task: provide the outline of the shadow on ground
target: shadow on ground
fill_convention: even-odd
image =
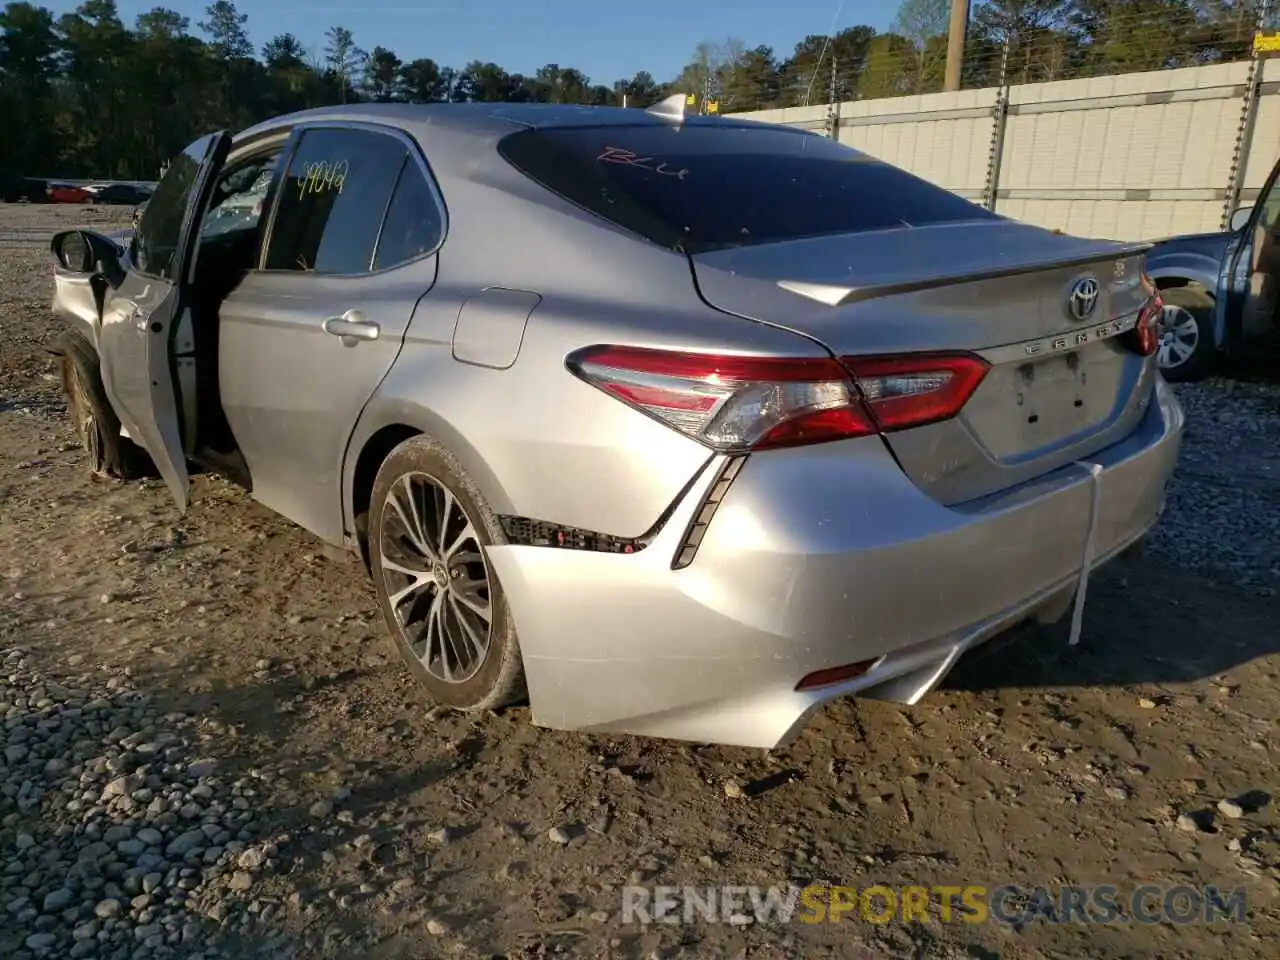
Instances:
[[[1280,623],[1275,600],[1227,586],[1218,586],[1144,559],[1111,569],[1091,581],[1086,598],[1086,615],[1079,646],[1068,646],[1069,617],[1053,626],[996,639],[971,652],[949,675],[943,688],[970,692],[1032,687],[1120,687],[1141,684],[1180,684],[1213,678],[1280,651]]]

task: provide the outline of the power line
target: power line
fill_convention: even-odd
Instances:
[[[827,33],[820,51],[818,60],[811,75],[802,105],[808,106],[814,82],[821,67],[827,51],[834,36],[843,8],[844,0],[840,0],[830,28]]]

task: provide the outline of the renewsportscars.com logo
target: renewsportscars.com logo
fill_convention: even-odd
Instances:
[[[628,886],[623,888],[622,922],[645,925],[710,923],[783,925],[795,922],[810,924],[850,922],[887,923],[998,923],[1020,927],[1037,921],[1058,924],[1207,924],[1222,921],[1244,924],[1248,910],[1242,886],[1227,892],[1215,886],[1142,885],[1124,894],[1116,885],[1028,887],[1007,884],[998,886],[902,886],[872,885],[864,887],[826,885],[794,886]]]

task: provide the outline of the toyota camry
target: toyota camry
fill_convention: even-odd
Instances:
[[[57,345],[74,422],[96,470],[126,478],[156,471],[185,510],[191,469],[221,472],[269,508],[365,561],[394,644],[433,699],[454,709],[490,709],[526,700],[537,725],[769,747],[790,741],[825,701],[852,694],[914,703],[934,688],[965,651],[1028,621],[1078,623],[1091,571],[1139,541],[1159,518],[1184,419],[1153,361],[1160,301],[1144,272],[1144,246],[1073,238],[1004,218],[870,156],[808,131],[726,118],[686,117],[676,101],[645,110],[514,104],[348,105],[282,116],[235,135],[209,134],[176,158],[127,239],[71,230],[54,238],[55,312],[70,323]]]

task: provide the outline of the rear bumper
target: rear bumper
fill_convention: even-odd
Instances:
[[[714,469],[701,476],[655,540],[639,554],[617,555],[521,546],[494,547],[490,555],[518,625],[535,724],[558,728],[607,731],[768,748],[790,741],[823,702],[852,693],[913,703],[939,683],[965,650],[1031,617],[1055,618],[1064,613],[1079,581],[1097,486],[1095,566],[1140,540],[1158,518],[1179,448],[1184,416],[1170,389],[1158,379],[1149,408],[1135,433],[1088,459],[1102,468],[1095,480],[1083,466],[1071,465],[1026,485],[955,509],[932,501],[907,479],[877,437],[753,455],[728,489],[690,567],[671,570],[686,529],[716,478]],[[878,662],[857,680],[798,692],[797,682],[816,671],[872,659]]]

